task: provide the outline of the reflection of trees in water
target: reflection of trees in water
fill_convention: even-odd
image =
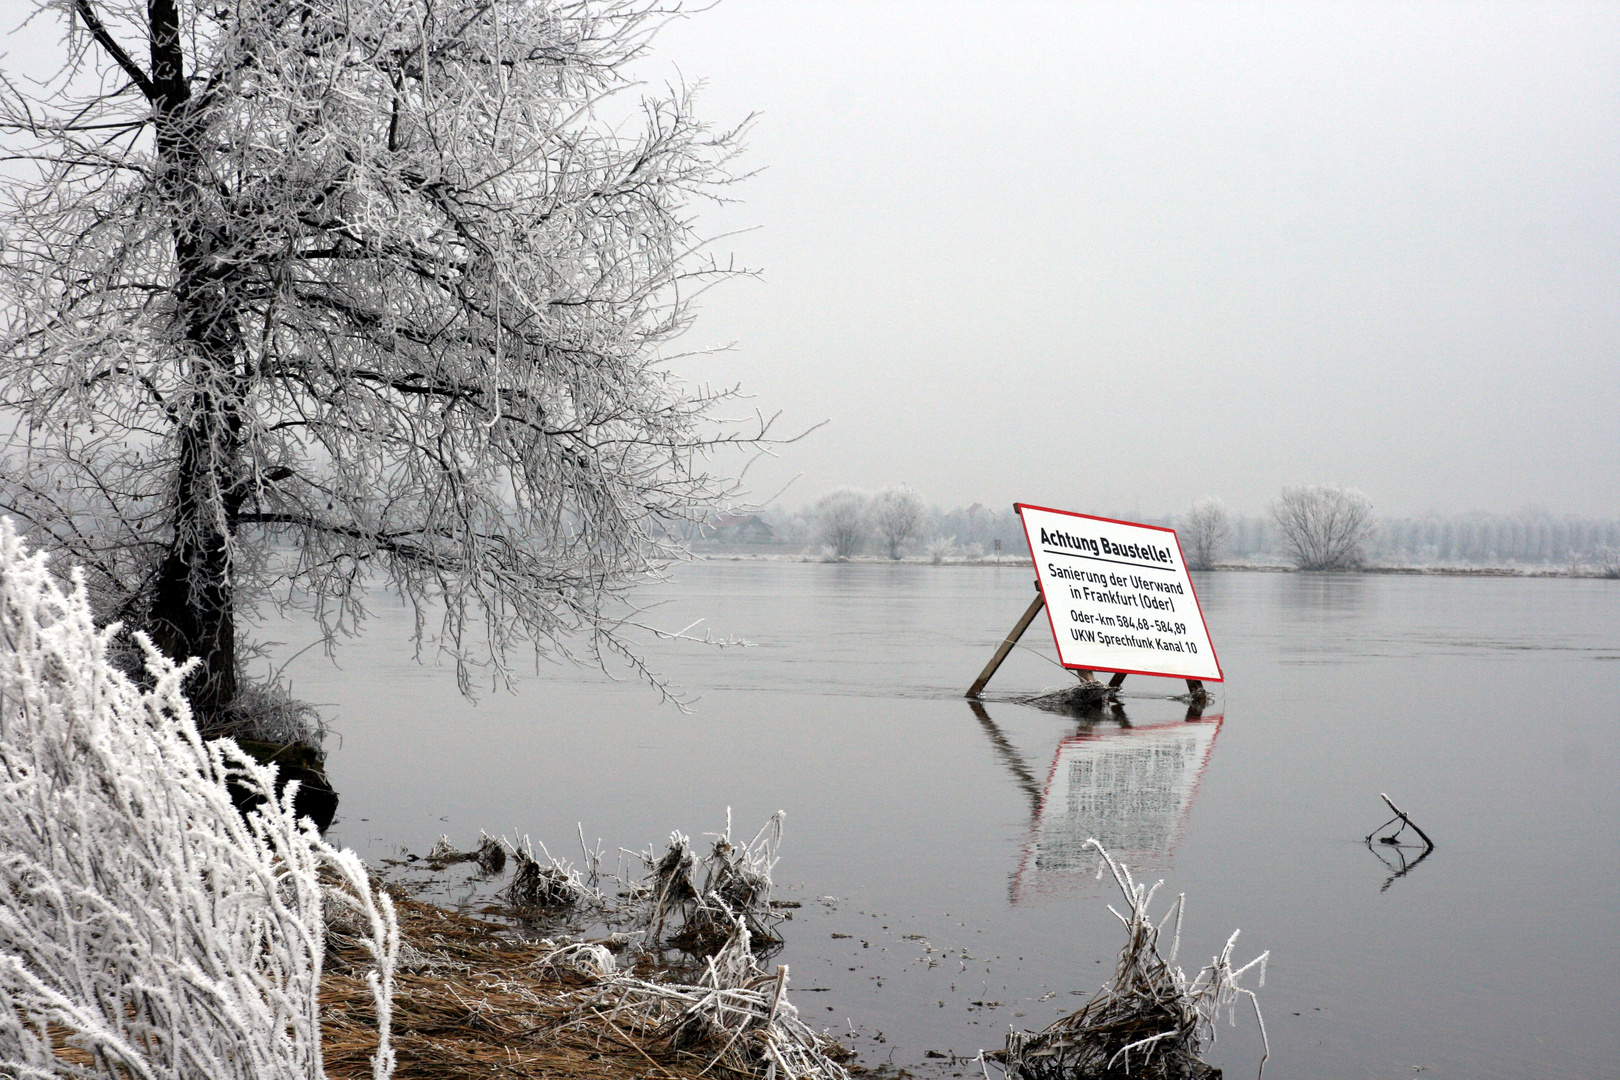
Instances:
[[[1223,718],[1219,715],[1200,719],[1194,710],[1187,721],[1133,729],[1120,709],[1107,715],[1122,726],[1099,729],[1100,715],[1083,719],[1081,730],[1058,743],[1045,783],[1038,784],[1033,772],[980,705],[973,703],[973,711],[1017,785],[1031,797],[1032,826],[1012,887],[1014,903],[1026,892],[1088,883],[1097,866],[1095,851],[1084,846],[1093,837],[1135,869],[1163,865],[1180,837]]]

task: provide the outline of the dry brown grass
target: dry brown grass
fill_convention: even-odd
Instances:
[[[754,1029],[736,1046],[726,1045],[732,1034],[719,1028],[692,1039],[675,1039],[646,1016],[602,1008],[603,996],[616,985],[571,972],[566,964],[541,962],[557,949],[553,943],[516,938],[504,925],[456,913],[406,897],[395,897],[404,942],[393,1005],[393,1039],[399,1080],[488,1080],[499,1077],[602,1078],[681,1080],[738,1080],[775,1073],[778,1080],[792,1080],[757,1056],[738,1054],[742,1044],[770,1040]],[[375,1015],[364,979],[368,959],[339,934],[333,934],[322,983],[323,1041],[328,1076],[335,1080],[369,1080],[376,1041]],[[661,983],[645,957],[617,978],[638,988]],[[835,1044],[825,1043],[823,1052],[840,1053]]]

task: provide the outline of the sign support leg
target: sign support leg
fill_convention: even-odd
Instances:
[[[1084,669],[1072,669],[1082,681],[1101,681],[1096,672]],[[1111,689],[1118,689],[1124,682],[1126,678],[1126,672],[1115,672],[1106,685]]]
[[[970,698],[977,698],[1035,618],[1044,606],[1044,597],[1037,590],[1037,595],[964,696]]]

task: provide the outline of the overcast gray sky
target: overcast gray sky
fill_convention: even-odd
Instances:
[[[782,431],[831,422],[748,474],[761,496],[800,476],[782,500],[792,507],[833,487],[907,483],[938,504],[1033,502],[1074,509],[1173,513],[1204,493],[1257,512],[1287,483],[1334,482],[1365,489],[1384,513],[1546,508],[1556,513],[1620,514],[1620,5],[1473,3],[997,3],[726,0],[665,29],[644,69],[651,80],[707,80],[699,109],[720,124],[757,112],[740,205],[703,211],[706,230],[754,229],[717,246],[764,273],[708,292],[688,347],[736,343],[733,352],[680,363],[689,378],[742,384],[762,410],[783,410]],[[7,41],[11,64],[54,59],[57,27],[45,19]]]
[[[745,204],[704,215],[710,229],[759,226],[722,246],[765,273],[708,294],[690,344],[737,343],[730,355],[684,365],[694,377],[741,381],[763,409],[783,408],[787,426],[832,423],[749,475],[762,492],[800,473],[789,506],[837,485],[911,484],[929,500],[1173,511],[1205,492],[1257,511],[1285,484],[1332,481],[1366,489],[1381,510],[1620,512],[1620,190],[1620,6],[1609,4],[1081,4],[726,1],[663,32],[649,71],[707,80],[701,112],[722,122],[759,110],[748,162],[766,170],[739,190]]]

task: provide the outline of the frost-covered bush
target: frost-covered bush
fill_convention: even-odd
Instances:
[[[174,666],[140,637],[151,687],[143,690],[108,662],[108,644],[118,628],[96,630],[81,577],[67,590],[48,573],[43,555],[29,554],[8,521],[0,520],[0,993],[0,1076],[91,1077],[125,1080],[201,1080],[322,1078],[318,994],[326,929],[323,907],[355,929],[370,952],[379,1041],[372,1072],[380,1080],[392,1073],[389,1014],[398,932],[389,898],[374,892],[356,855],[330,847],[293,813],[293,791],[273,798],[274,771],[242,755],[231,741],[206,743],[199,737],[180,687],[189,666]],[[225,778],[269,797],[247,822],[233,809]]]
[[[1371,500],[1362,492],[1330,485],[1285,487],[1270,510],[1272,520],[1282,535],[1286,549],[1297,566],[1303,570],[1334,570],[1355,569],[1363,564],[1375,534]]]
[[[815,523],[815,535],[835,560],[851,557],[865,544],[868,534],[868,514],[869,498],[864,494],[847,488],[836,490],[823,496],[811,510]]]
[[[1084,845],[1098,851],[1130,910],[1129,916],[1110,908],[1128,931],[1112,979],[1078,1010],[1036,1033],[1009,1030],[1004,1049],[996,1055],[1008,1080],[1091,1080],[1131,1076],[1148,1080],[1219,1080],[1222,1071],[1201,1061],[1200,1049],[1215,1042],[1217,1023],[1223,1013],[1235,1025],[1237,1004],[1246,997],[1252,1006],[1265,1050],[1260,1063],[1261,1075],[1270,1048],[1255,992],[1239,983],[1242,977],[1257,966],[1262,987],[1269,950],[1239,968],[1230,959],[1239,933],[1234,931],[1222,951],[1191,979],[1176,964],[1186,895],[1179,897],[1156,924],[1147,911],[1161,882],[1151,887],[1139,882],[1093,837]],[[1160,954],[1160,934],[1168,927],[1175,929],[1168,956]]]
[[[1177,535],[1182,545],[1183,554],[1189,569],[1207,570],[1211,568],[1231,538],[1232,531],[1227,511],[1217,498],[1205,497],[1195,502],[1179,524]]]
[[[872,525],[890,560],[898,560],[907,544],[922,534],[927,518],[927,509],[919,497],[909,487],[895,486],[882,490],[872,499],[869,511]]]
[[[731,811],[728,806],[726,831],[714,835],[715,841],[710,853],[699,858],[691,851],[689,837],[673,831],[664,855],[656,858],[650,849],[640,856],[651,872],[641,894],[651,901],[646,917],[649,940],[656,944],[662,942],[700,955],[711,955],[731,938],[735,927],[741,924],[752,938],[767,946],[782,942],[774,927],[783,919],[773,906],[771,873],[777,863],[785,814],[779,809],[750,841],[743,844],[732,839]],[[672,915],[680,916],[680,928],[664,938],[665,923],[673,927]],[[704,871],[703,883],[698,886],[694,872],[701,866]]]

